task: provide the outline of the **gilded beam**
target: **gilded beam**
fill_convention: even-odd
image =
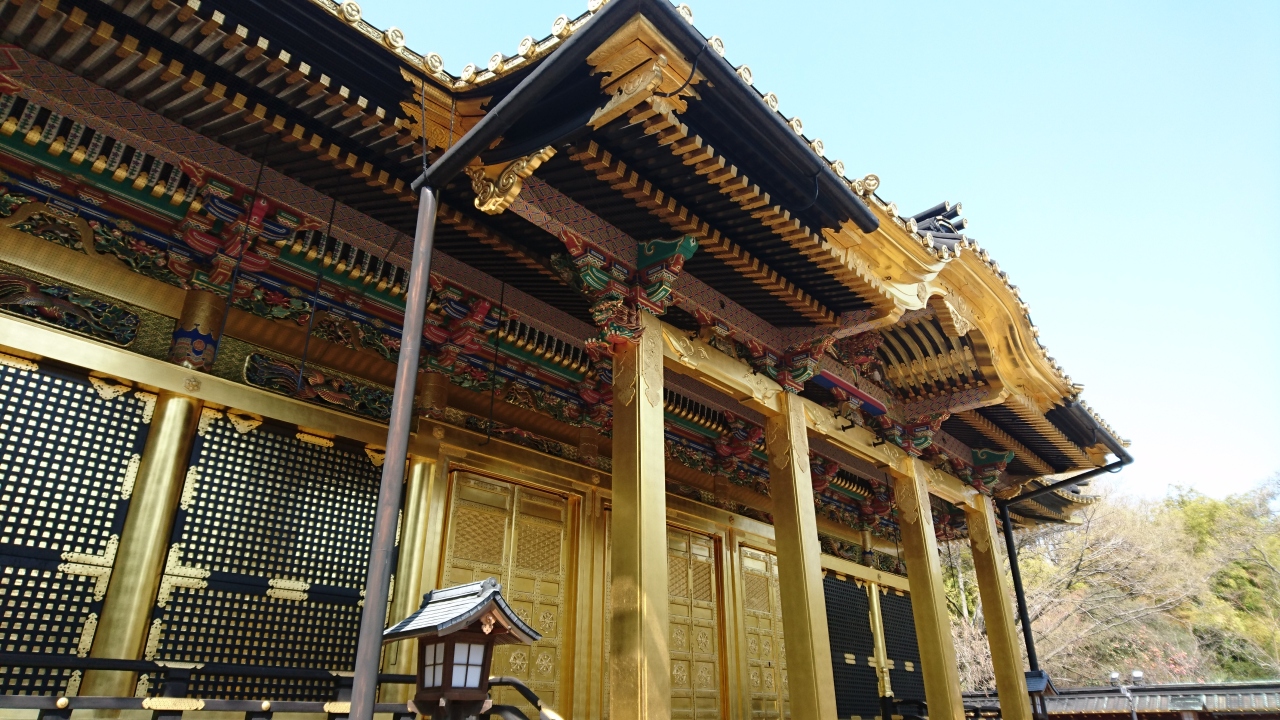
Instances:
[[[76,366],[91,368],[99,373],[135,383],[148,390],[164,390],[189,396],[216,407],[230,407],[360,441],[379,445],[385,442],[385,426],[359,417],[333,412],[305,402],[260,390],[133,353],[11,316],[0,316],[0,337],[4,347],[16,350],[21,354],[48,358]]]
[[[663,361],[668,370],[691,377],[767,416],[778,415],[781,411],[782,387],[766,376],[756,373],[746,363],[729,357],[701,340],[687,338],[683,331],[662,323],[661,329]]]
[[[4,260],[15,265],[166,316],[176,318],[181,314],[185,293],[182,289],[144,277],[130,270],[122,263],[108,256],[83,254],[12,228],[0,226],[0,242],[4,247]]]
[[[906,592],[910,591],[908,579],[902,576],[889,573],[832,555],[824,554],[821,557],[821,565],[824,571],[842,576],[855,578],[862,581],[896,589]]]

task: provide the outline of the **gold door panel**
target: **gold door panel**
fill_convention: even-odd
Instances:
[[[751,700],[751,718],[770,718],[790,717],[786,693],[785,649],[783,636],[776,555],[740,545],[743,592],[743,617],[746,630],[746,644],[748,664],[747,682]]]
[[[551,707],[559,710],[569,688],[564,686],[566,648],[563,630],[573,619],[566,616],[566,580],[573,574],[567,498],[513,483],[464,472],[455,472],[441,587],[447,587],[493,577],[501,583],[503,595],[519,617],[543,635],[533,646],[500,646],[495,649],[491,675],[511,675],[520,678]],[[538,712],[510,689],[494,689],[493,702],[518,706],[535,718]]]
[[[671,660],[672,718],[695,720],[710,720],[724,717],[724,694],[725,682],[722,649],[723,609],[721,605],[721,574],[715,537],[668,525],[669,649]],[[611,595],[610,550],[613,536],[607,531],[606,539],[604,596],[607,602]],[[610,605],[606,602],[604,624],[604,654],[606,670],[609,664]],[[609,673],[605,671],[604,678],[602,718],[609,718]]]
[[[668,526],[668,558],[670,631],[669,646],[672,665],[672,718],[702,720],[722,717],[722,693],[721,618],[715,538]]]

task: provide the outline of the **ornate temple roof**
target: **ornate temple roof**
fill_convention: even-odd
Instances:
[[[324,276],[329,311],[356,329],[398,322],[401,287],[417,211],[411,184],[483,121],[496,125],[495,107],[527,99],[474,161],[442,184],[434,269],[456,294],[435,308],[440,323],[471,322],[520,358],[511,380],[556,397],[500,407],[494,418],[559,443],[575,443],[587,398],[608,388],[584,353],[595,330],[592,305],[568,267],[575,248],[621,275],[638,272],[640,247],[687,237],[697,246],[674,271],[661,301],[665,322],[835,412],[852,404],[884,437],[927,437],[934,461],[974,470],[973,451],[1011,454],[991,488],[1000,495],[1102,466],[1126,444],[1080,400],[1080,389],[1046,351],[1016,286],[968,232],[958,204],[944,203],[909,217],[884,198],[876,175],[850,179],[798,119],[780,113],[777,95],[754,86],[750,68],[730,63],[722,40],[694,28],[692,10],[660,0],[593,0],[578,17],[563,16],[482,67],[450,75],[438,55],[408,49],[419,41],[393,28],[373,28],[352,0],[158,0],[154,2],[30,1],[0,8],[5,40],[20,48],[4,108],[5,147],[24,172],[35,160],[56,166],[61,191],[87,197],[104,191],[125,199],[153,242],[187,252],[171,235],[205,210],[193,198],[213,175],[242,201],[252,189],[298,222],[298,235],[263,257],[264,276],[285,294]],[[672,431],[691,453],[745,441],[725,437],[733,421],[748,417],[733,400],[672,385],[674,406],[694,400],[718,415],[712,425],[686,424]],[[387,344],[327,348],[329,367],[376,383],[389,383],[394,365]],[[842,458],[831,492],[870,493],[878,474]],[[452,398],[473,415],[484,412],[481,353],[471,357],[466,383]],[[1035,516],[1060,521],[1085,497],[1069,493],[1041,497]],[[295,356],[302,340],[275,329],[260,336]],[[554,65],[556,80],[535,88],[535,75]]]

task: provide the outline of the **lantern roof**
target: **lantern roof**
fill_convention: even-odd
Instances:
[[[384,632],[384,643],[412,637],[442,637],[483,622],[486,615],[491,616],[499,631],[492,633],[497,644],[530,644],[541,639],[541,635],[518,617],[502,596],[501,585],[491,576],[485,580],[429,592],[425,594],[419,609]]]

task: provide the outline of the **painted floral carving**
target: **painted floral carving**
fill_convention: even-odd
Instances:
[[[100,254],[109,254],[114,256],[135,272],[171,285],[186,289],[195,270],[193,259],[169,250],[162,249],[121,230],[123,222],[112,228],[101,222],[93,220],[88,223],[93,233],[95,249]]]
[[[288,320],[303,325],[307,323],[312,308],[308,301],[298,298],[290,297],[278,291],[266,288],[248,279],[242,279],[238,284],[233,299],[233,306],[263,318]]]

